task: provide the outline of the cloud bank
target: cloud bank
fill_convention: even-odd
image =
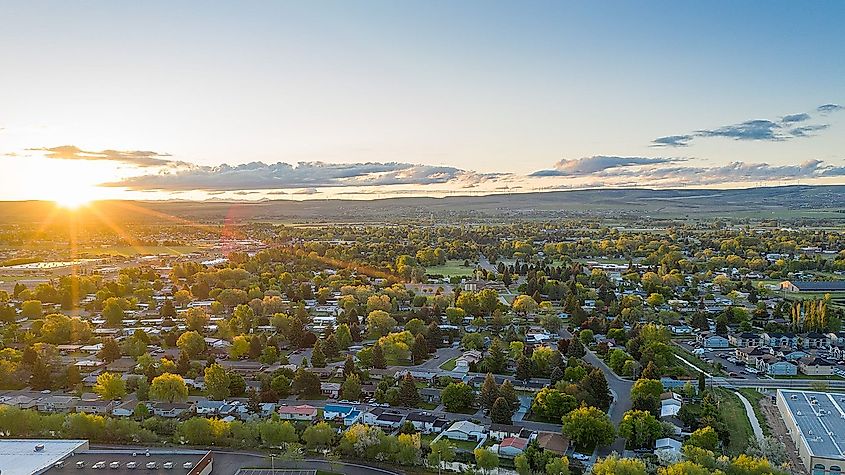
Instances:
[[[83,150],[78,147],[71,145],[63,145],[63,146],[44,148],[32,148],[27,150],[43,152],[46,158],[66,160],[86,160],[109,161],[117,162],[131,165],[143,168],[151,167],[172,166],[180,164],[184,164],[184,162],[177,162],[169,159],[170,155],[149,151],[129,151],[107,150],[96,152]]]
[[[698,138],[708,138],[719,137],[742,141],[763,141],[776,142],[813,136],[817,132],[827,129],[831,126],[825,123],[797,125],[812,120],[813,116],[807,112],[803,113],[789,114],[775,120],[761,119],[749,120],[735,124],[708,129],[697,130],[691,133],[665,136],[654,139],[650,144],[654,147],[685,147]],[[844,108],[837,104],[825,104],[816,108],[816,112],[823,116],[842,110]]]

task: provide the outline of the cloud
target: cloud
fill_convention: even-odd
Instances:
[[[823,114],[841,111],[841,110],[845,109],[845,107],[838,104],[828,103],[830,104],[825,104],[817,107],[817,111],[823,113]]]
[[[45,152],[44,156],[51,159],[72,160],[94,160],[113,161],[133,165],[137,167],[151,167],[172,166],[183,162],[175,162],[165,157],[170,157],[170,155],[149,151],[130,151],[104,150],[99,152],[87,151],[83,150],[76,146],[70,145],[47,148],[32,148],[27,150]]]
[[[633,157],[607,156],[597,155],[599,156],[584,157],[577,159],[562,159],[555,164],[553,169],[538,170],[530,175],[534,177],[571,176],[569,177],[588,175],[611,169],[649,165],[662,164],[684,160],[679,158],[653,157]]]
[[[167,191],[178,190],[230,191],[241,190],[261,190],[349,186],[421,185],[441,184],[455,182],[466,183],[481,182],[498,178],[499,174],[480,174],[452,167],[423,165],[394,162],[382,163],[348,163],[300,162],[295,166],[285,163],[266,164],[261,161],[233,166],[226,164],[214,167],[193,165],[164,169],[159,172],[130,177],[117,182],[103,184],[107,186],[125,187],[133,190],[152,189]]]
[[[651,143],[651,147],[685,147],[698,138],[709,138],[718,137],[731,139],[739,141],[758,141],[779,142],[799,138],[812,137],[813,133],[829,128],[829,124],[811,124],[796,126],[796,124],[802,123],[812,120],[813,116],[808,112],[783,115],[780,119],[771,120],[767,119],[757,119],[749,120],[738,123],[714,128],[697,130],[686,134],[664,136],[654,139]],[[816,108],[816,112],[826,115],[844,108],[836,104],[826,104]]]

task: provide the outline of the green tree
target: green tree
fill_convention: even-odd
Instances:
[[[705,426],[698,429],[691,433],[690,435],[684,443],[685,446],[692,446],[715,452],[719,440],[718,435],[714,429],[709,426]]]
[[[545,467],[545,471],[546,475],[570,475],[569,465],[569,461],[567,457],[555,457],[548,461]]]
[[[204,372],[204,376],[206,392],[207,397],[213,400],[223,400],[230,396],[229,390],[230,378],[226,370],[220,365],[216,363],[205,368]]]
[[[344,323],[339,325],[335,331],[335,338],[339,349],[343,350],[347,350],[351,346],[353,341],[350,330],[348,324]]]
[[[205,328],[209,321],[209,317],[205,310],[198,307],[188,309],[185,313],[185,319],[187,328],[191,331],[202,332]]]
[[[379,369],[384,369],[386,366],[386,361],[383,350],[380,344],[377,343],[372,346],[372,367]]]
[[[21,315],[29,319],[35,319],[39,318],[43,315],[43,311],[42,302],[39,300],[26,300],[21,305]]]
[[[655,416],[659,416],[661,404],[660,397],[663,392],[663,385],[659,380],[643,379],[639,379],[633,384],[630,394],[633,409],[649,411]]]
[[[206,350],[206,344],[204,338],[196,331],[186,331],[177,340],[176,344],[178,348],[192,358],[197,356]]]
[[[628,447],[632,449],[649,448],[653,445],[655,440],[662,434],[663,429],[658,419],[653,416],[650,412],[639,410],[630,410],[625,413],[619,427],[619,431],[620,435],[626,438]]]
[[[495,402],[499,397],[499,389],[494,377],[491,373],[487,373],[478,397],[478,401],[482,408],[489,410],[491,410]]]
[[[502,424],[511,424],[512,422],[513,410],[509,403],[502,397],[498,397],[494,403],[491,410],[490,416],[493,423]]]
[[[414,379],[410,373],[406,373],[399,384],[398,403],[403,406],[410,407],[416,407],[419,401],[419,394]]]
[[[429,353],[429,347],[428,343],[423,335],[420,332],[416,337],[411,349],[412,360],[413,364],[418,365],[425,361],[428,357]]]
[[[259,434],[262,445],[275,448],[280,447],[285,444],[296,443],[298,438],[294,425],[287,421],[278,421],[273,419],[264,421],[259,424]]]
[[[615,434],[615,429],[607,414],[598,408],[582,406],[566,414],[562,419],[562,428],[563,434],[573,441],[582,449],[590,449],[596,446],[602,446],[610,444],[614,440]]]
[[[122,398],[126,395],[126,385],[120,374],[105,372],[97,376],[97,381],[93,388],[94,392],[98,394],[103,400],[118,400]]]
[[[317,340],[314,345],[311,356],[311,363],[312,367],[317,368],[324,368],[326,365],[326,357],[322,349],[322,344],[320,340]]]
[[[107,325],[114,327],[122,325],[122,322],[124,318],[124,309],[119,298],[113,297],[106,299],[103,305],[102,315],[106,321]]]
[[[153,379],[149,391],[150,397],[158,401],[170,402],[183,401],[187,399],[188,394],[188,390],[183,378],[177,374],[165,373]]]
[[[499,460],[498,455],[484,448],[476,448],[473,453],[474,453],[476,465],[485,473],[498,467],[499,465]]]
[[[454,446],[449,441],[449,439],[442,438],[430,445],[430,453],[428,457],[428,465],[431,467],[439,467],[443,463],[448,463],[454,460],[456,455]]]
[[[314,397],[320,395],[320,382],[319,377],[315,374],[300,367],[296,372],[291,385],[291,389],[302,396],[307,397]]]
[[[103,345],[102,349],[98,353],[98,357],[107,364],[113,362],[121,357],[121,351],[119,346],[115,340],[111,338],[103,340]]]
[[[594,475],[647,475],[645,464],[637,459],[621,458],[616,455],[612,455],[596,462],[593,467],[591,473]]]
[[[343,398],[352,401],[359,401],[362,393],[361,381],[357,374],[352,374],[348,376],[341,386],[341,394]]]
[[[463,412],[472,406],[475,398],[473,388],[464,382],[453,383],[446,386],[441,393],[441,400],[448,412]]]
[[[313,450],[320,449],[325,449],[331,447],[334,439],[335,430],[326,422],[319,422],[316,424],[308,426],[302,435],[302,439],[308,448]]]
[[[532,475],[531,467],[528,459],[526,455],[523,453],[518,455],[514,459],[514,463],[515,469],[518,475]]]
[[[371,338],[379,338],[388,334],[396,327],[397,323],[396,321],[390,314],[383,310],[374,310],[367,315],[367,329]]]

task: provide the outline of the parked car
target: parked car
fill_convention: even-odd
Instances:
[[[114,461],[109,464],[110,469],[116,469],[120,468],[120,464],[118,461]]]
[[[127,463],[126,464],[126,468],[132,470],[130,469],[135,469],[137,466],[137,462],[131,461]]]

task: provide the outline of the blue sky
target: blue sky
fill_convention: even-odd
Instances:
[[[42,185],[60,186],[71,175],[81,192],[110,197],[240,197],[332,195],[366,197],[376,195],[548,189],[590,186],[743,186],[760,184],[845,182],[845,112],[831,105],[845,104],[845,2],[341,2],[54,2],[0,3],[0,63],[4,66],[0,81],[0,171],[6,182],[0,199],[51,198]],[[160,162],[139,164],[139,157],[159,157]]]

